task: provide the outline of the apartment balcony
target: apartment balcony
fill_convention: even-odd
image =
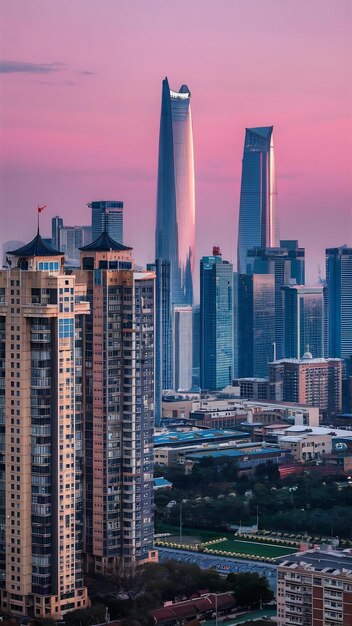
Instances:
[[[35,317],[54,318],[58,316],[58,304],[41,304],[43,303],[38,304],[30,303],[31,304],[26,304],[21,307],[24,317]]]
[[[90,303],[87,301],[81,301],[77,303],[75,303],[75,314],[81,315],[85,315],[90,313]]]

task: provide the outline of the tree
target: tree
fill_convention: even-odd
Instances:
[[[236,601],[240,607],[247,608],[253,608],[269,602],[273,599],[274,595],[270,588],[266,577],[255,573],[242,573],[236,574],[232,573],[227,576],[226,581],[230,590],[234,592]]]

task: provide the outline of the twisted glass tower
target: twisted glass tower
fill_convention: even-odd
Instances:
[[[257,247],[264,248],[271,248],[279,246],[279,240],[278,223],[276,207],[276,185],[274,159],[273,134],[273,126],[246,129],[242,170],[238,234],[238,273],[247,273],[246,253],[249,249]]]
[[[164,259],[170,263],[170,277],[171,299],[172,305],[192,305],[193,299],[193,279],[195,236],[195,195],[193,141],[190,101],[191,93],[186,85],[182,85],[178,93],[170,89],[167,77],[162,83],[162,95],[159,148],[157,204],[156,235],[155,237],[156,259]]]

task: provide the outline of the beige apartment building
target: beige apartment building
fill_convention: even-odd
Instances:
[[[352,626],[352,556],[349,551],[319,550],[311,550],[309,551],[280,558],[277,573],[277,626]]]
[[[0,601],[1,610],[20,616],[61,616],[66,611],[87,606],[87,591],[83,584],[82,554],[83,546],[82,401],[82,349],[84,321],[89,312],[85,287],[77,284],[75,276],[63,273],[63,256],[45,243],[38,235],[28,244],[9,254],[8,268],[0,272],[0,414],[2,467],[0,476],[1,502],[1,559],[1,578]]]
[[[132,249],[117,243],[105,232],[94,242],[81,250],[81,269],[64,272],[64,256],[44,242],[39,233],[28,245],[8,254],[8,267],[0,272],[0,468],[0,606],[3,611],[17,616],[61,618],[67,611],[86,607],[89,602],[83,582],[83,572],[114,572],[120,565],[127,566],[158,558],[153,546],[153,440],[154,404],[154,272],[134,271]]]

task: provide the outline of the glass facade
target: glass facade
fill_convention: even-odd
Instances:
[[[339,248],[331,248],[326,250],[326,281],[327,339],[326,348],[327,356],[341,358],[345,360],[351,356],[352,352],[352,307],[351,303],[352,283],[352,247],[343,246]]]
[[[273,345],[275,337],[275,284],[273,274],[255,274],[251,275],[239,274],[238,279],[238,349],[239,377],[258,377],[263,378],[268,375],[268,363],[273,360]]]
[[[324,310],[323,286],[314,288],[293,285],[282,287],[284,298],[284,307],[285,313],[284,318],[285,322],[284,327],[284,358],[302,358],[305,352],[310,352],[314,358],[319,358],[324,356]]]
[[[88,204],[92,211],[92,231],[91,233],[92,241],[95,241],[99,237],[101,233],[105,231],[110,235],[112,239],[121,244],[123,244],[123,202],[119,201],[94,201]]]
[[[276,204],[276,186],[273,139],[273,127],[265,127],[246,129],[242,170],[238,233],[238,273],[247,273],[246,259],[247,251],[255,247],[265,248],[270,247],[277,247],[279,243],[279,234]]]
[[[187,391],[191,389],[192,385],[192,333],[192,325],[193,319],[192,307],[175,307],[174,312],[174,373],[175,377],[174,382],[174,388],[179,391]]]
[[[162,258],[170,263],[171,305],[192,305],[193,299],[193,281],[195,234],[195,197],[193,136],[190,103],[191,94],[187,86],[183,85],[178,92],[171,91],[166,77],[162,86],[162,96],[159,147],[156,231],[155,240],[156,258]]]
[[[285,355],[284,350],[284,295],[282,289],[283,286],[293,282],[298,285],[304,285],[305,281],[305,248],[299,248],[297,240],[285,240],[280,242],[280,247],[276,248],[256,248],[252,249],[247,252],[247,267],[248,273],[259,274],[273,274],[275,278],[275,333],[276,355],[279,360]]]
[[[219,390],[231,384],[233,375],[234,354],[233,325],[233,266],[218,256],[202,257],[200,264],[200,383],[202,389],[213,390]]]

